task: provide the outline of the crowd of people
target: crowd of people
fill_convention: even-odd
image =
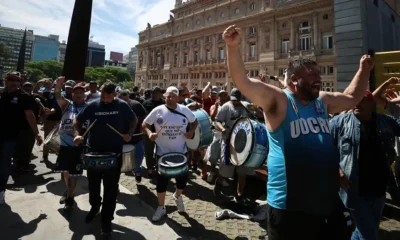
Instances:
[[[270,85],[259,79],[250,78],[241,59],[240,44],[240,29],[231,25],[223,32],[227,48],[227,65],[235,87],[228,94],[227,87],[212,86],[210,82],[202,89],[188,89],[184,82],[178,87],[143,89],[123,89],[108,80],[99,88],[95,81],[87,84],[60,77],[56,80],[44,79],[34,84],[24,81],[19,72],[11,72],[5,76],[5,89],[0,98],[0,110],[4,115],[0,120],[0,204],[5,203],[5,189],[11,171],[30,172],[29,164],[34,143],[41,145],[44,140],[40,135],[38,123],[43,123],[44,139],[49,138],[57,127],[60,140],[55,172],[59,172],[66,185],[66,190],[60,201],[67,211],[73,209],[77,179],[86,169],[89,188],[89,200],[91,208],[85,220],[88,224],[101,212],[102,232],[109,235],[112,231],[111,226],[115,209],[122,162],[122,151],[124,144],[135,145],[135,165],[132,171],[138,185],[142,180],[142,163],[145,158],[147,175],[156,180],[158,205],[152,220],[157,222],[166,214],[165,205],[166,189],[170,179],[175,177],[176,189],[173,196],[179,212],[186,212],[182,195],[188,181],[189,167],[194,171],[201,167],[200,175],[204,180],[215,184],[214,193],[217,197],[224,194],[222,189],[228,185],[228,179],[236,179],[234,200],[238,205],[249,201],[244,194],[247,176],[255,175],[255,168],[230,164],[226,151],[235,122],[241,118],[252,118],[266,125],[269,148],[267,163],[267,229],[270,240],[291,239],[378,239],[380,218],[386,199],[386,190],[390,193],[394,201],[400,202],[400,180],[399,145],[400,127],[399,112],[400,96],[391,86],[400,83],[400,78],[390,78],[373,92],[367,90],[371,71],[374,67],[372,56],[364,55],[360,61],[360,66],[354,78],[343,93],[321,91],[321,77],[316,62],[309,59],[297,59],[289,62],[281,88]],[[193,138],[199,123],[194,112],[200,109],[207,113],[210,119],[213,136],[212,142],[204,149],[188,149],[186,142]],[[85,166],[82,159],[96,158],[105,159],[114,165],[101,170]],[[348,208],[356,229],[349,233],[343,210]],[[48,162],[51,149],[44,143],[42,161]],[[376,113],[376,104],[382,105],[392,116]],[[165,166],[176,160],[173,170]],[[101,198],[100,189],[103,180],[104,194]]]

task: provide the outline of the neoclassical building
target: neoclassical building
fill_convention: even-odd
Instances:
[[[168,22],[152,26],[149,23],[147,28],[139,33],[138,56],[136,71],[136,84],[147,89],[156,86],[166,87],[170,85],[178,85],[182,81],[187,81],[189,88],[197,87],[202,88],[209,82],[220,87],[228,83],[229,90],[233,86],[227,69],[225,44],[221,34],[227,26],[234,24],[241,28],[242,32],[241,50],[243,59],[250,76],[255,77],[263,73],[274,76],[282,76],[289,60],[302,57],[316,60],[319,65],[323,82],[323,90],[332,91],[336,89],[336,63],[334,39],[334,19],[333,0],[193,0],[184,2],[176,0],[175,8],[171,10],[172,14]],[[270,84],[279,85],[276,81],[268,80]]]

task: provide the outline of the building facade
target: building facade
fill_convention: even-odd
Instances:
[[[35,35],[34,37],[33,50],[33,56],[32,61],[38,62],[39,61],[53,60],[56,61],[59,59],[59,47],[60,49],[59,37],[58,35],[54,35],[44,36]]]
[[[63,40],[61,44],[60,42],[59,49],[59,56],[58,61],[60,62],[64,62],[65,60],[66,49],[67,45],[65,40]]]
[[[398,50],[400,49],[400,1],[396,0],[349,0],[345,1],[341,0],[335,0],[334,6],[335,14],[335,41],[337,56],[337,62],[338,90],[341,91],[345,89],[353,77],[357,70],[359,65],[360,56],[367,53]]]
[[[129,71],[132,78],[135,82],[136,65],[138,57],[138,52],[136,47],[132,47],[130,52],[129,52],[127,56],[126,61],[128,63],[127,70]]]
[[[4,57],[6,56],[0,56],[0,66],[3,66],[4,71],[6,72],[11,70],[15,70],[17,66],[19,53],[23,37],[25,30],[2,27],[0,24],[0,43],[4,44],[8,50],[10,56]],[[34,38],[33,30],[27,30],[25,59],[25,63],[31,61],[32,57],[33,42]]]
[[[189,88],[202,88],[209,82],[217,86],[222,86],[228,83],[228,89],[233,87],[226,63],[226,51],[222,33],[228,25],[236,24],[242,30],[241,53],[250,76],[256,77],[260,74],[282,76],[289,60],[301,57],[311,58],[319,63],[323,82],[323,90],[332,91],[336,89],[336,65],[334,31],[334,0],[222,0],[218,1],[210,0],[184,2],[177,0],[171,16],[168,22],[151,27],[149,23],[147,29],[139,33],[138,60],[136,67],[136,84],[145,88],[156,86],[178,85],[182,81],[187,82]],[[269,84],[279,85],[276,81],[269,80]]]
[[[125,70],[127,70],[128,63],[118,62],[120,61],[105,60],[104,65],[104,67],[110,67],[117,68]]]
[[[97,42],[89,41],[88,48],[87,58],[86,62],[86,66],[97,67],[104,67],[105,57],[105,46],[98,43]]]
[[[123,60],[123,53],[116,52],[110,51],[110,59],[111,61],[115,61],[122,62]]]

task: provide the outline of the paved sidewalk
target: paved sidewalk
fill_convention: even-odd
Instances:
[[[9,182],[12,188],[6,192],[6,204],[0,206],[0,240],[14,240],[19,239],[36,240],[99,239],[101,226],[99,216],[90,224],[85,224],[84,219],[90,208],[88,197],[88,189],[86,177],[81,177],[78,183],[76,200],[77,206],[71,213],[67,214],[63,211],[63,205],[59,205],[59,200],[65,189],[64,184],[60,179],[60,174],[55,174],[45,166],[51,167],[55,162],[55,156],[50,154],[50,162],[46,164],[40,163],[39,158],[32,161],[36,170],[32,173],[14,173]],[[166,224],[154,224],[150,221],[154,211],[146,205],[136,196],[122,186],[119,187],[121,192],[118,197],[117,208],[115,214],[113,224],[114,231],[113,239],[123,239],[136,240],[147,239],[151,240],[164,239],[173,240],[181,238]],[[35,146],[34,154],[41,157],[41,154]]]

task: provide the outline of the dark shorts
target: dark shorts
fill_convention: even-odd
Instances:
[[[55,170],[53,171],[58,172],[66,172],[70,174],[72,176],[81,176],[83,172],[81,157],[83,151],[83,147],[67,147],[61,146],[60,149],[57,160]]]

